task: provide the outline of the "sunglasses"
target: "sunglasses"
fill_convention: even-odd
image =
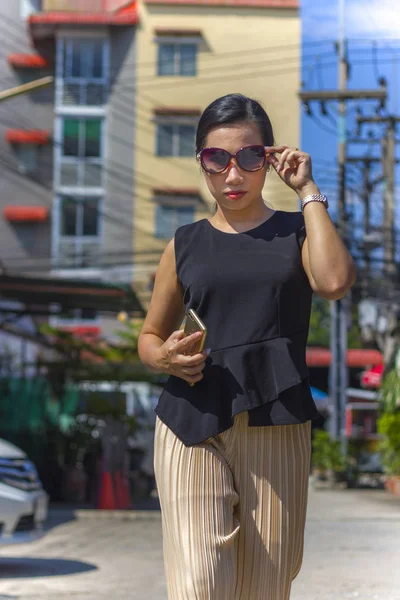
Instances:
[[[223,172],[227,169],[233,158],[235,158],[240,168],[249,172],[254,172],[262,169],[266,161],[265,146],[257,145],[252,145],[240,149],[234,155],[223,149],[217,148],[205,148],[198,153],[197,158],[200,162],[203,169],[210,174],[219,174]]]

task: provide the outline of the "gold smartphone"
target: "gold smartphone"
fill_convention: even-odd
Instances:
[[[193,347],[192,354],[200,353],[203,351],[206,339],[207,329],[205,325],[197,314],[193,309],[189,309],[189,310],[186,316],[186,320],[184,328],[185,335],[190,335],[196,332],[201,331],[203,334],[202,338],[197,342],[196,346]]]

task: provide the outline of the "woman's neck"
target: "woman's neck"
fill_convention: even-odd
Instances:
[[[257,226],[273,215],[275,211],[267,206],[263,200],[256,206],[252,206],[242,211],[234,211],[228,210],[219,206],[217,211],[210,220],[211,223],[219,229],[223,231],[233,231],[240,232]]]

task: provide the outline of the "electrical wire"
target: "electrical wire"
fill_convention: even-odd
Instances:
[[[251,74],[247,74],[252,77],[257,75],[257,77],[260,73],[258,70],[257,73]],[[152,155],[150,156],[154,156],[154,154],[147,150],[140,149],[142,150],[140,151],[144,151],[150,154]],[[336,132],[331,132],[333,131],[329,130],[329,133],[336,135]],[[203,83],[203,81],[199,80],[198,83]],[[284,60],[286,59],[282,59],[282,62],[288,62]],[[220,78],[217,79],[220,80]],[[147,175],[144,176],[147,177]],[[297,65],[296,68],[297,70]],[[269,48],[268,50],[270,50]],[[264,72],[263,70],[262,72]],[[152,63],[153,65],[153,62]],[[321,123],[320,124],[321,126]]]

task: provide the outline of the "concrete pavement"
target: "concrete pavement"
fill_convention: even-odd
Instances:
[[[53,510],[49,524],[50,529],[46,537],[32,545],[0,548],[0,600],[106,600],[166,600],[162,560],[161,525],[158,511],[101,516],[92,511],[79,511]],[[293,585],[292,600],[400,600],[400,501],[381,491],[310,491],[305,554],[303,569]]]

